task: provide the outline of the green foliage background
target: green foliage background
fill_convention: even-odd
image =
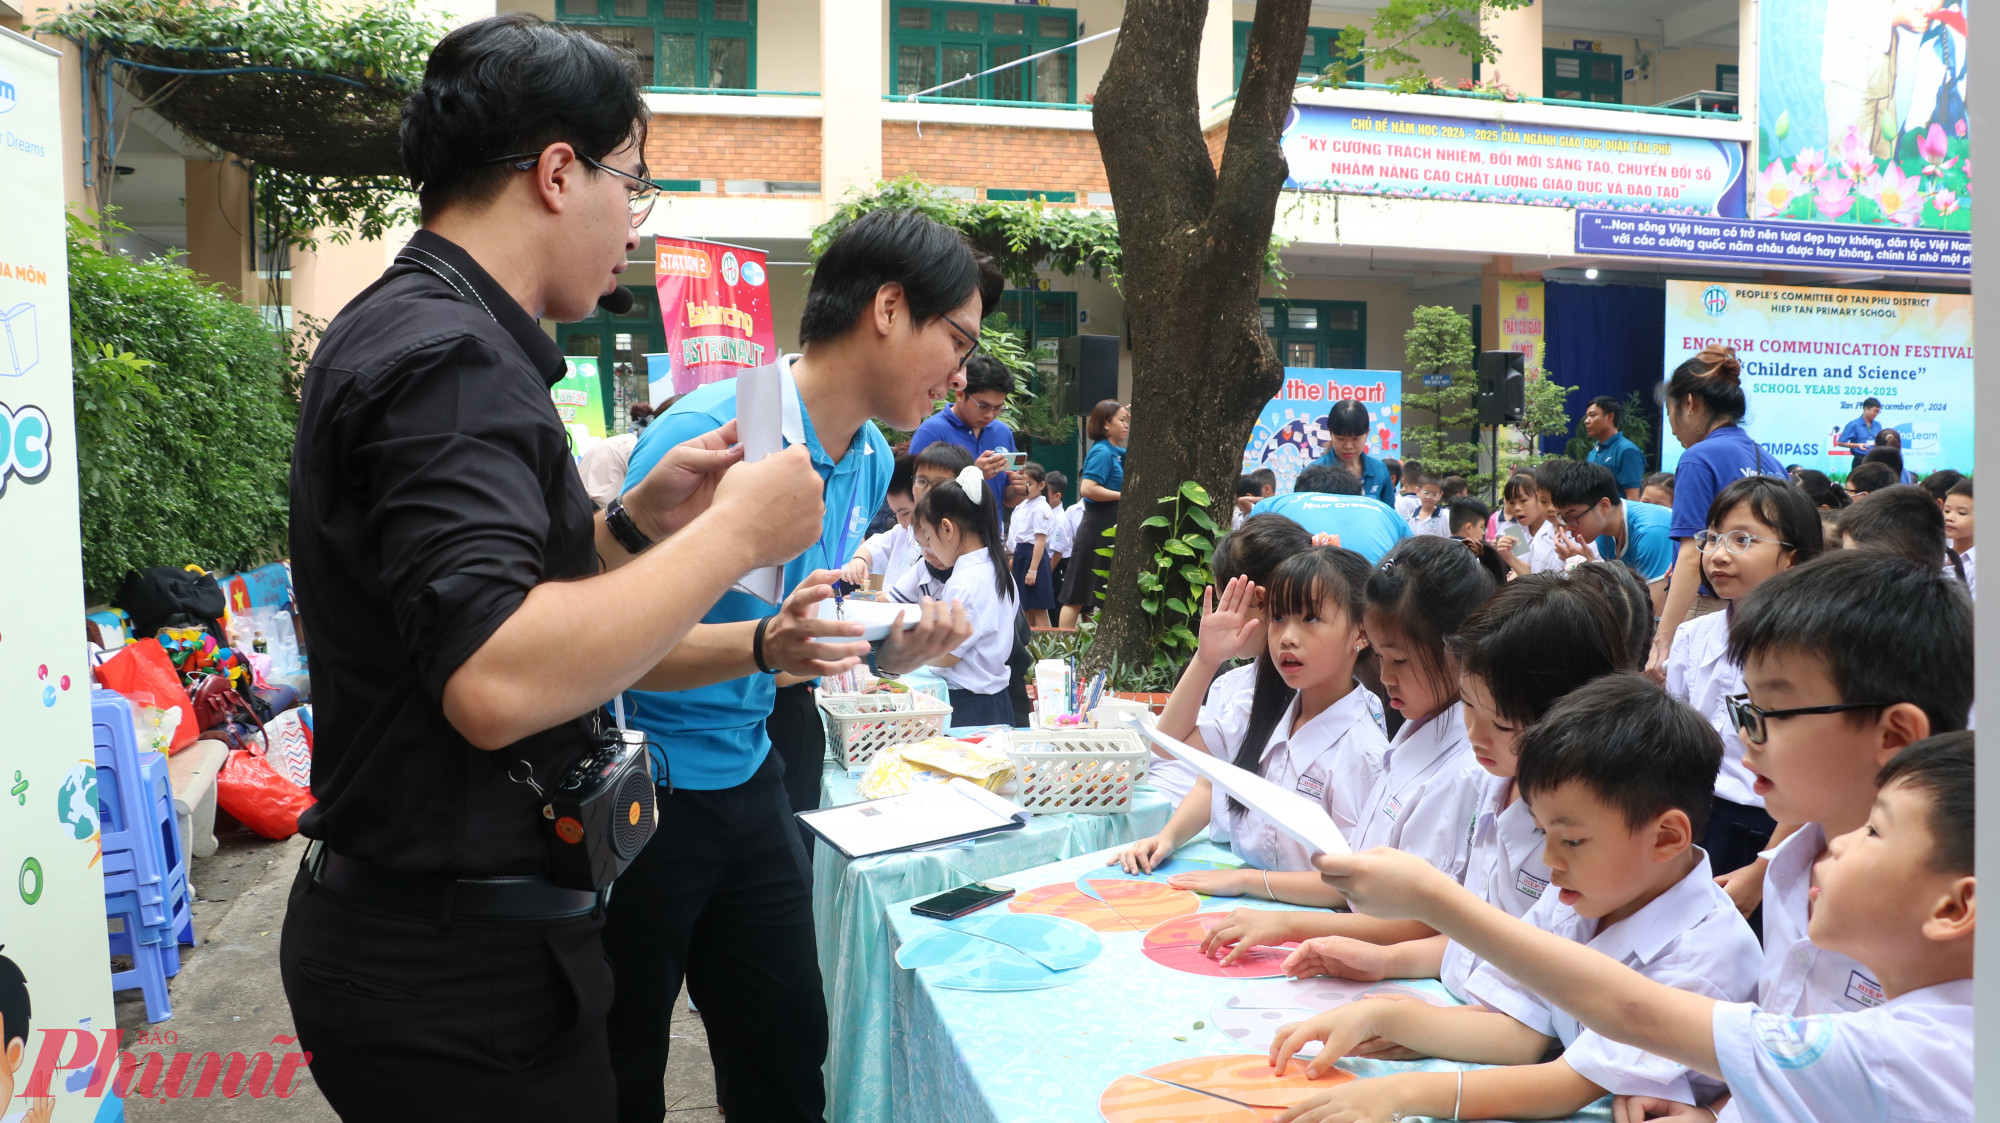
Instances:
[[[93,600],[109,598],[130,568],[194,563],[210,569],[237,569],[282,556],[287,533],[289,463],[296,422],[290,339],[268,327],[256,310],[213,294],[191,271],[164,261],[140,261],[101,250],[93,227],[72,215],[67,229],[85,585]]]

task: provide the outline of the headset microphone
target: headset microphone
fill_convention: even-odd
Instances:
[[[635,304],[634,297],[627,288],[620,286],[608,293],[599,297],[597,301],[598,306],[615,315],[623,315],[629,312]]]

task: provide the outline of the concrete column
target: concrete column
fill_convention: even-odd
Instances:
[[[232,161],[187,160],[185,173],[188,252],[187,265],[212,285],[225,286],[239,297],[256,291],[251,245],[250,197],[251,185],[248,169]]]
[[[1205,113],[1221,99],[1231,96],[1235,91],[1233,26],[1234,20],[1234,6],[1231,0],[1211,0],[1203,28],[1197,77],[1198,113]]]
[[[820,43],[822,107],[821,193],[828,214],[850,189],[873,190],[882,177],[882,95],[886,87],[884,0],[824,0],[820,8]]]
[[[1761,28],[1761,8],[1757,0],[1739,0],[1737,63],[1738,69],[1738,110],[1741,120],[1752,125],[1747,150],[1745,195],[1754,194],[1757,170],[1764,164],[1759,142],[1763,130],[1757,127],[1760,112],[1758,99]],[[1750,212],[1745,198],[1746,214]]]
[[[1482,65],[1480,71],[1482,81],[1496,77],[1522,96],[1539,97],[1543,95],[1543,30],[1542,9],[1538,3],[1520,9],[1486,12],[1481,19],[1481,31],[1493,39],[1499,51],[1499,58],[1494,62]]]

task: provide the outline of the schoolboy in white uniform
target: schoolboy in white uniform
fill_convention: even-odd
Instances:
[[[1470,833],[1468,861],[1463,883],[1487,901],[1505,909],[1510,915],[1525,916],[1549,891],[1549,869],[1542,859],[1543,837],[1526,799],[1510,801],[1515,777],[1488,775],[1481,789],[1477,814]],[[1468,982],[1481,961],[1462,945],[1453,940],[1445,945],[1438,977],[1453,995],[1466,999]]]
[[[1384,751],[1376,781],[1359,808],[1360,820],[1348,835],[1355,850],[1388,845],[1420,855],[1457,880],[1465,876],[1471,836],[1485,776],[1469,748],[1460,703],[1454,703],[1427,721],[1407,721]]]
[[[868,552],[868,572],[883,575],[883,589],[894,587],[907,571],[920,560],[920,550],[908,525],[901,523],[864,541],[862,549]]]
[[[1686,702],[1704,716],[1721,737],[1724,753],[1714,792],[1718,797],[1740,805],[1763,807],[1765,802],[1754,790],[1756,778],[1743,764],[1744,748],[1728,709],[1727,697],[1743,693],[1742,669],[1728,658],[1728,628],[1730,613],[1722,610],[1685,622],[1676,634],[1674,646],[1665,669],[1665,687],[1669,693]]]

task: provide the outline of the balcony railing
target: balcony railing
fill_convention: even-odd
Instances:
[[[926,96],[886,95],[882,99],[887,102],[907,103],[1039,109],[1089,112],[1092,108],[1091,103],[1073,102],[1058,103],[1030,101],[951,97],[930,95]]]
[[[1510,100],[1493,93],[1447,89],[1426,89],[1410,97],[1440,96],[1497,102],[1503,104],[1530,104],[1615,111],[1704,120],[1741,121],[1741,114],[1716,110],[1703,110],[1544,97],[1518,96]],[[1386,92],[1394,92],[1390,85],[1379,83],[1348,81],[1330,86],[1326,89],[1350,89]],[[1232,94],[1212,104],[1211,108],[1218,108],[1234,100],[1236,95]],[[1310,88],[1310,83],[1301,83],[1300,89]]]

